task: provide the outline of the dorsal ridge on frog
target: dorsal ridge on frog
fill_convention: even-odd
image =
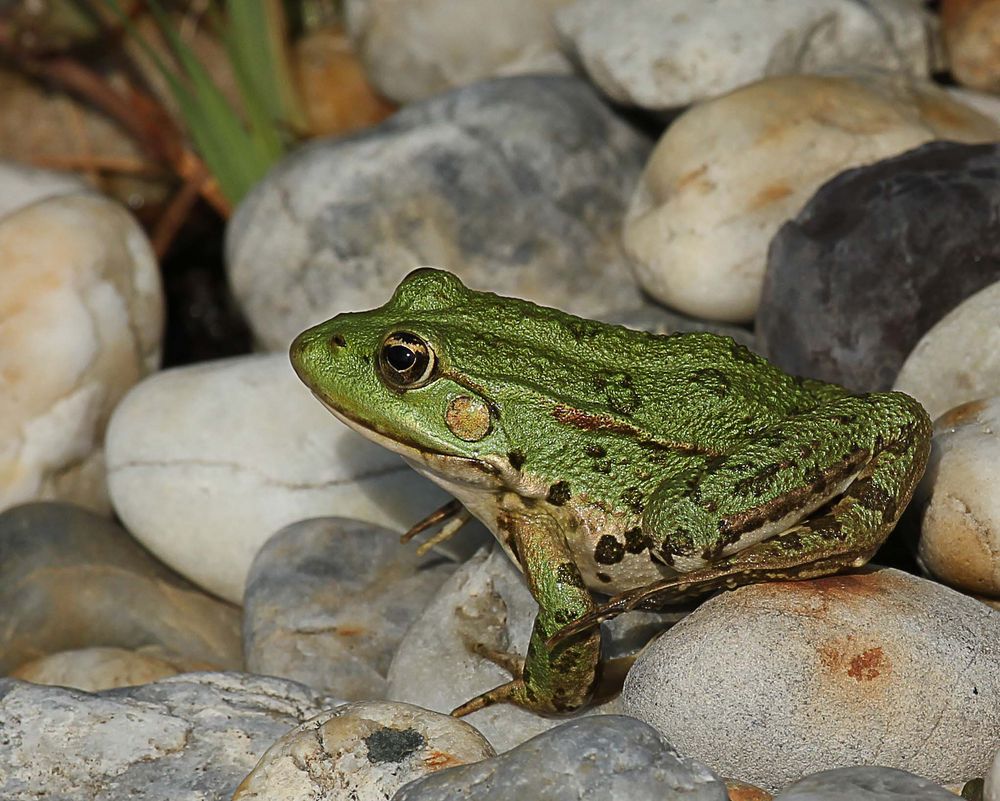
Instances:
[[[751,581],[821,575],[865,562],[892,529],[923,470],[929,445],[929,420],[920,405],[900,392],[852,395],[839,386],[789,376],[729,338],[706,333],[660,336],[587,320],[525,301],[469,289],[452,273],[423,267],[407,276],[384,307],[342,314],[299,335],[290,354],[299,376],[338,417],[369,438],[401,454],[414,467],[449,490],[489,528],[522,569],[540,609],[524,669],[512,681],[458,708],[460,714],[497,701],[512,701],[545,713],[564,712],[585,704],[596,682],[600,619],[623,610]],[[590,591],[619,594],[610,604],[598,608]]]

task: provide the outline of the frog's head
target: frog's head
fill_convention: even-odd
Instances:
[[[289,357],[298,376],[337,417],[362,434],[442,477],[482,486],[497,485],[510,465],[508,444],[499,422],[499,410],[489,391],[476,383],[475,370],[465,363],[469,341],[482,338],[492,303],[522,303],[467,289],[456,276],[441,270],[422,268],[407,275],[386,305],[369,311],[341,314],[302,333],[293,341]]]

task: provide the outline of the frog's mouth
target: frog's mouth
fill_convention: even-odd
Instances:
[[[503,464],[495,465],[487,455],[482,460],[432,450],[415,442],[393,436],[353,417],[343,410],[334,406],[318,392],[313,391],[313,395],[340,421],[367,439],[401,456],[416,470],[434,480],[439,478],[448,482],[466,484],[482,489],[496,489],[506,485]]]

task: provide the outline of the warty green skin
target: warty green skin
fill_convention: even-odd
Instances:
[[[521,676],[455,710],[459,715],[498,701],[511,701],[547,714],[571,711],[587,703],[599,678],[599,620],[632,608],[657,606],[683,596],[755,581],[824,575],[866,562],[895,525],[924,469],[929,449],[930,421],[920,404],[902,392],[852,395],[840,386],[789,376],[729,338],[708,334],[654,335],[583,319],[521,300],[470,290],[449,272],[424,268],[409,274],[386,305],[370,311],[342,314],[299,335],[290,354],[297,374],[343,422],[403,456],[416,469],[445,487],[490,529],[523,571],[540,608]],[[401,331],[427,343],[437,360],[429,380],[414,389],[394,384],[380,355],[387,340]],[[598,607],[590,591],[616,596]]]

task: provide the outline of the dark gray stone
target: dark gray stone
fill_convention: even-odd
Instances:
[[[131,798],[146,801],[229,801],[238,785],[274,741],[305,720],[338,703],[299,684],[275,678],[231,673],[196,673],[137,687],[91,693],[0,678],[0,798],[10,801],[120,801]]]
[[[837,768],[810,775],[797,782],[775,797],[775,801],[956,801],[956,796],[938,785],[909,772],[897,769],[875,766]]]
[[[728,801],[726,785],[700,762],[679,756],[655,729],[633,718],[615,715],[598,715],[578,719],[550,730],[497,757],[473,764],[445,770],[410,783],[395,794],[391,801],[496,801],[602,801],[609,799],[626,799],[630,801]]]
[[[244,607],[244,654],[249,671],[292,679],[348,700],[385,698],[386,674],[399,641],[442,584],[459,565],[431,552],[423,558],[416,557],[416,543],[400,544],[398,533],[372,524],[338,518],[320,518],[298,522],[277,532],[257,554],[247,579]]]
[[[28,661],[62,651],[99,646],[133,649],[155,646],[201,667],[238,668],[242,665],[239,609],[201,591],[151,556],[121,526],[91,512],[66,503],[40,502],[13,507],[0,515],[0,675],[6,674]]]
[[[298,150],[279,164],[242,202],[228,230],[227,263],[234,290],[258,338],[270,348],[281,349],[304,327],[339,313],[383,304],[404,275],[419,265],[439,266],[455,272],[472,287],[520,297],[587,316],[635,306],[641,301],[619,238],[624,209],[651,147],[650,141],[616,117],[587,82],[573,77],[531,76],[483,81],[407,107],[383,124],[353,137],[321,140]]]
[[[788,372],[840,383],[859,392],[890,389],[906,356],[924,333],[966,298],[1000,277],[1000,146],[938,142],[925,145],[896,157],[842,173],[822,187],[794,220],[785,224],[772,241],[757,322],[758,339],[765,355]]]

